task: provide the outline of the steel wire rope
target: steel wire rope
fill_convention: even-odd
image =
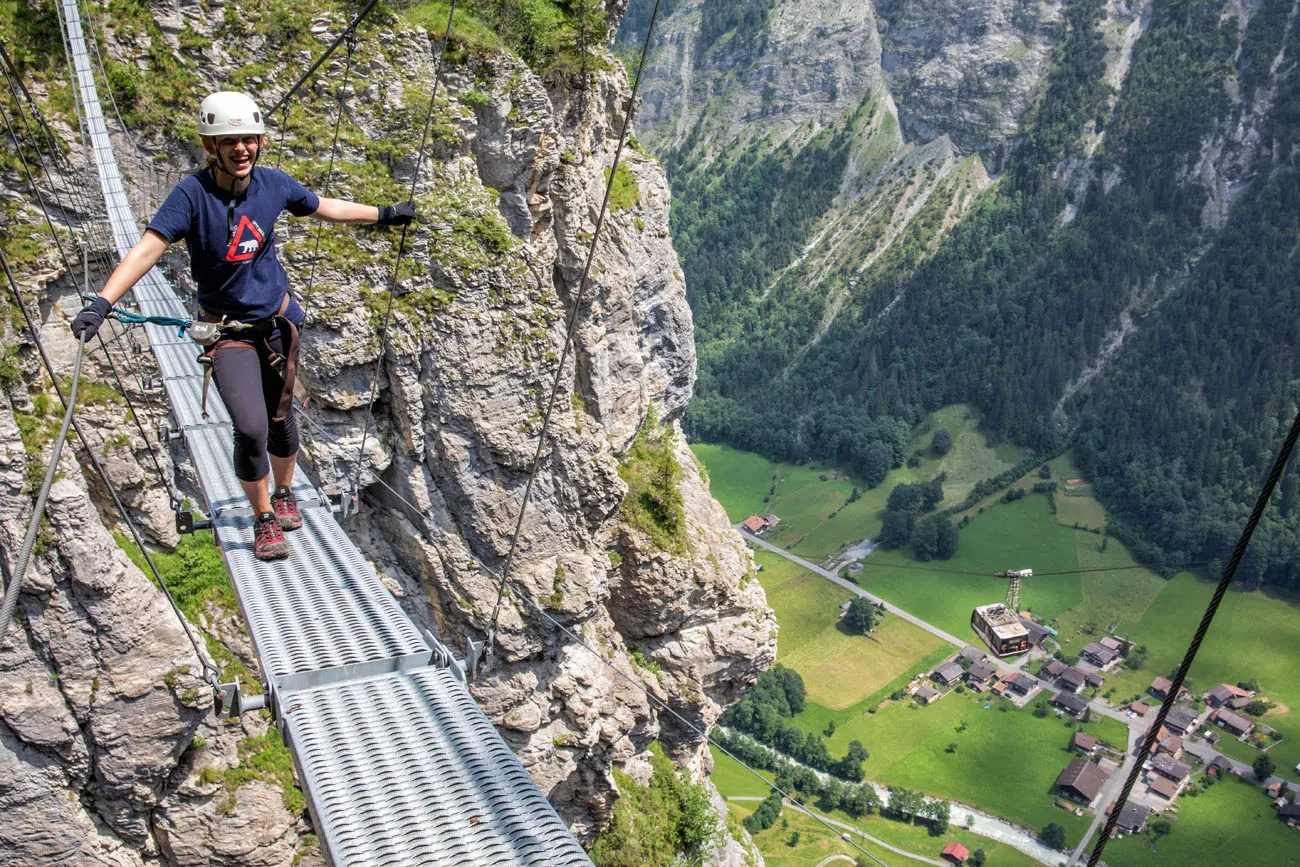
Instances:
[[[89,37],[88,41],[91,47],[96,64],[99,68],[104,87],[110,98],[110,104],[121,128],[124,136],[129,139],[129,130],[121,115],[105,69],[99,47],[96,26],[91,11],[89,0],[85,0],[85,15],[81,19],[85,22]],[[145,166],[143,158],[140,154],[135,152],[137,166]],[[148,172],[152,184],[153,174],[152,165],[148,165]]]
[[[312,65],[289,89],[281,99],[265,114],[269,117],[274,116],[297,92],[311,77],[316,71],[337,49],[349,32],[355,31],[359,25],[377,5],[378,0],[370,0],[353,18],[346,29],[339,34],[316,61]]]
[[[283,163],[284,145],[285,137],[289,122],[289,114],[291,106],[291,100],[286,98],[284,104],[281,123],[278,125],[277,132],[276,157],[275,167],[278,171]]]
[[[1279,451],[1234,549],[1172,681],[1168,694],[1177,697],[1189,670],[1209,629],[1262,516],[1300,435],[1300,413],[1297,414]],[[1141,745],[1134,765],[1089,858],[1088,867],[1097,867],[1105,847],[1156,740],[1155,734],[1161,730],[1174,700],[1161,703],[1156,719],[1141,740]]]
[[[47,204],[37,184],[29,164],[22,152],[22,147],[8,113],[0,103],[0,115],[14,144],[29,185],[39,204],[51,235],[58,249],[66,271],[71,275],[75,270],[54,226]],[[97,334],[105,358],[121,393],[126,401],[132,418],[145,444],[160,481],[168,491],[169,497],[174,506],[179,502],[172,485],[162,468],[151,440],[145,430],[134,404],[124,384],[105,342],[102,334]],[[18,107],[29,139],[34,139],[30,124],[18,103]],[[34,149],[43,172],[50,174],[40,157],[39,144]],[[143,388],[143,379],[137,367],[136,373],[147,400],[147,390]],[[62,202],[57,200],[57,190],[52,188],[58,207],[66,213]],[[88,283],[89,280],[88,255],[83,269]],[[83,252],[88,252],[88,248],[83,242]],[[10,80],[10,90],[13,95],[13,86]],[[6,78],[10,71],[5,70]]]
[[[526,483],[522,501],[508,551],[502,568],[499,586],[488,628],[485,652],[490,653],[510,571],[515,555],[545,443],[549,425],[579,316],[581,312],[591,268],[623,151],[636,110],[636,102],[649,49],[653,37],[661,0],[656,0],[641,51],[625,115],[607,180],[598,216],[580,278],[577,292],[566,326],[564,343],[544,415],[533,460]]]
[[[336,115],[334,124],[333,137],[323,191],[326,196],[331,191],[333,178],[332,174],[337,153],[342,119],[345,106],[345,96],[354,62],[355,51],[357,43],[355,29],[348,32],[347,47],[347,60],[342,82],[338,90]],[[315,229],[314,247],[310,272],[302,303],[304,310],[308,309],[314,287],[322,235],[325,227],[323,223],[318,223]]]
[[[144,543],[138,528],[126,508],[98,458],[90,447],[89,441],[77,420],[73,418],[71,422],[95,471],[110,494],[116,508],[148,566],[157,585],[162,591],[195,652],[201,666],[207,675],[206,681],[215,688],[220,684],[220,671],[206,651],[193,636],[190,624],[180,609]],[[29,312],[2,249],[0,252],[0,266],[3,270],[9,287],[56,392],[65,410],[72,406],[54,374],[54,368],[42,342],[35,321]]]
[[[15,610],[21,588],[35,545],[50,489],[54,481],[75,408],[85,344],[84,333],[79,339],[67,405],[59,431],[54,441],[51,454],[18,555],[17,566],[13,577],[5,589],[3,599],[0,603],[0,645],[2,645]]]
[[[400,265],[405,252],[407,236],[410,224],[402,226],[384,318],[380,331],[381,341],[371,378],[371,385],[362,437],[358,452],[356,469],[354,473],[351,490],[344,495],[355,497],[359,488],[361,469],[377,394],[379,372],[384,356],[395,294],[400,274]],[[451,0],[448,22],[435,67],[431,94],[420,145],[412,174],[410,197],[414,198],[434,113],[439,83],[447,46],[451,39],[457,0]],[[320,60],[313,67],[319,66]]]

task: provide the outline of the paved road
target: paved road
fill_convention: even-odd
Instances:
[[[921,628],[947,642],[959,648],[972,642],[960,639],[864,590],[857,585],[821,567],[770,543],[752,534],[741,526],[736,526],[746,540],[766,550],[779,555],[858,595],[878,604],[883,605],[887,611]]]
[[[820,820],[831,826],[861,837],[882,848],[902,856],[939,867],[951,867],[951,863],[925,857],[893,846],[878,838],[864,832],[855,826],[814,812],[805,807],[786,801],[787,806]],[[822,861],[817,867],[827,864],[839,859],[854,861],[852,857],[836,854]],[[750,796],[735,796],[727,799],[734,801],[763,801],[764,797]]]
[[[852,864],[857,864],[856,859],[846,855],[837,853],[824,859],[815,866],[818,867],[825,867],[830,864],[839,861],[846,861]]]

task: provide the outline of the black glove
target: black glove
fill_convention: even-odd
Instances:
[[[71,329],[75,337],[81,338],[84,334],[85,341],[91,340],[96,334],[98,329],[112,309],[112,305],[104,297],[97,297],[84,308],[71,323]]]
[[[379,217],[375,225],[384,226],[406,226],[414,219],[416,213],[413,203],[409,201],[393,205],[379,206]]]

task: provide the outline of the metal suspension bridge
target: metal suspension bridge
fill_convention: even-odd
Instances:
[[[260,661],[268,692],[248,698],[227,687],[226,701],[244,709],[265,706],[274,716],[295,763],[325,854],[333,865],[487,864],[496,865],[590,865],[586,854],[469,693],[463,667],[434,636],[421,630],[405,615],[334,518],[330,504],[298,472],[295,492],[305,521],[286,561],[257,562],[252,555],[253,516],[230,465],[232,423],[214,392],[206,419],[199,407],[203,378],[194,343],[166,325],[144,324],[149,346],[156,357],[175,423],[199,478],[216,541],[227,564]],[[141,237],[110,142],[76,0],[59,0],[65,35],[75,74],[78,107],[99,177],[117,254],[121,258]],[[139,309],[146,316],[188,319],[184,306],[165,277],[154,268],[133,289]]]

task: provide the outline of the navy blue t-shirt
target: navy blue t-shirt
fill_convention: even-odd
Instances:
[[[288,289],[287,276],[275,252],[274,225],[282,210],[297,216],[307,216],[318,210],[319,198],[288,175],[275,169],[256,167],[245,192],[234,195],[220,188],[207,168],[183,179],[170,193],[147,228],[155,231],[171,243],[184,239],[190,254],[192,275],[198,287],[198,301],[203,310],[245,321],[268,318],[277,312]],[[305,315],[295,300],[291,300],[285,316],[300,326]]]

